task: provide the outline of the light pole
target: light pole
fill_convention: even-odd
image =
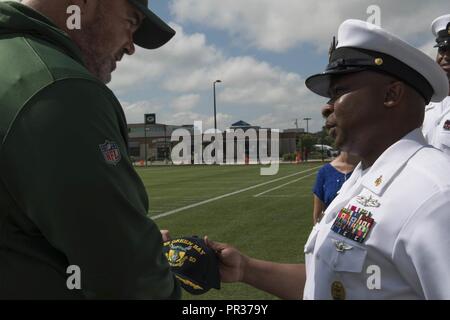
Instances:
[[[145,167],[147,167],[147,126],[145,121],[144,124],[144,151],[145,163]]]
[[[304,118],[303,120],[304,120],[307,122],[307,126],[306,133],[309,133],[309,121],[313,119],[311,118]]]
[[[216,80],[213,84],[214,101],[214,124],[215,132],[214,130],[215,134],[217,130],[217,126],[216,111],[216,83],[220,83],[223,81],[219,80]]]
[[[168,125],[164,124],[164,150],[165,164],[167,164],[167,148],[168,150],[167,143],[167,126]]]

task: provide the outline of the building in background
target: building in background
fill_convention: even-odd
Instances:
[[[305,129],[301,128],[297,128],[293,129],[289,129],[283,130],[283,131],[280,135],[280,151],[281,155],[292,153],[296,153],[298,150],[299,141],[302,135],[306,134],[306,133]]]
[[[171,137],[173,132],[178,129],[185,129],[190,132],[193,140],[194,138],[194,125],[183,125],[181,126],[155,123],[157,124],[146,124],[146,133],[144,130],[144,124],[128,124],[129,136],[129,154],[133,161],[144,161],[147,153],[147,161],[161,161],[170,160],[172,147],[179,142],[171,142]],[[249,149],[253,146],[259,146],[260,131],[265,129],[270,132],[270,128],[263,128],[253,125],[241,120],[232,125],[223,133],[224,149],[224,158],[226,155],[226,131],[230,131],[242,130],[244,134],[249,132],[248,129],[254,129],[256,140],[247,138],[245,142],[245,157],[248,157],[251,151],[258,153],[259,149],[253,150]],[[296,129],[288,129],[280,131],[279,156],[281,157],[285,154],[297,152],[299,139],[306,131],[302,128]],[[235,140],[235,155],[237,151],[237,145],[240,141]],[[240,164],[239,157],[235,157],[236,162]],[[268,150],[270,150],[270,141],[268,141]],[[195,141],[192,140],[192,146]],[[147,150],[144,146],[147,145]]]
[[[129,138],[129,154],[135,162],[145,160],[145,156],[147,153],[147,161],[161,161],[170,160],[171,151],[172,147],[171,138],[173,131],[181,128],[186,129],[192,133],[194,129],[193,125],[185,125],[181,126],[162,124],[153,124],[144,126],[144,124],[128,124]],[[146,131],[144,131],[144,127],[146,127]],[[145,145],[147,145],[147,149],[146,151]]]

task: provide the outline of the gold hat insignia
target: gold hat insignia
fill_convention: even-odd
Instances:
[[[384,64],[384,60],[381,58],[376,58],[374,62],[375,62],[376,65],[380,66]]]

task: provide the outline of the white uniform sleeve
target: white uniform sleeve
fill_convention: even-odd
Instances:
[[[450,299],[450,208],[449,204],[450,194],[450,189],[445,189],[434,195],[422,204],[412,215],[400,232],[393,248],[393,258],[394,262],[405,279],[418,293],[426,299]]]

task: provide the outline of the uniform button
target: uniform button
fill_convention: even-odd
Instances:
[[[331,288],[331,294],[333,299],[336,300],[345,300],[346,298],[346,291],[344,286],[340,281],[336,281],[332,283]]]

